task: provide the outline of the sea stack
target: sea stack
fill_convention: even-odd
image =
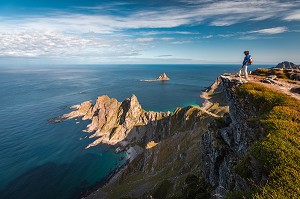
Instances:
[[[165,74],[167,73],[164,73],[162,74],[158,77],[155,79],[158,81],[168,81],[171,79]]]

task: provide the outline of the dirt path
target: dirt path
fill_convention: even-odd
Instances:
[[[251,75],[250,76],[248,80],[251,82],[255,82],[264,86],[278,91],[282,93],[284,93],[298,100],[300,100],[300,93],[292,92],[291,89],[295,88],[299,88],[300,91],[300,83],[299,81],[285,80],[281,79],[277,79],[275,82],[275,84],[262,83],[261,80],[265,77],[263,77]]]

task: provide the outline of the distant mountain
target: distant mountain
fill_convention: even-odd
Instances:
[[[293,63],[292,62],[285,61],[281,63],[280,63],[275,67],[273,68],[278,68],[293,69],[300,69],[300,66]]]

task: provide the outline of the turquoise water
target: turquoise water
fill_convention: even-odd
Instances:
[[[94,100],[99,95],[108,95],[116,98],[120,101],[128,97],[133,93],[137,96],[143,108],[147,110],[164,111],[192,104],[200,104],[204,101],[199,98],[202,89],[210,85],[217,76],[225,72],[235,72],[239,66],[229,65],[168,65],[164,66],[152,65],[129,65],[81,66],[30,66],[18,67],[0,66],[0,73],[0,191],[0,198],[55,198],[59,199],[72,198],[77,195],[84,189],[94,185],[116,168],[124,163],[123,154],[115,154],[113,147],[102,145],[86,150],[83,149],[93,140],[86,138],[87,134],[81,131],[86,127],[88,121],[82,121],[78,124],[73,120],[56,124],[50,124],[46,121],[51,118],[69,112],[68,107],[90,99]],[[140,82],[139,80],[156,78],[163,71],[172,79],[168,82]]]

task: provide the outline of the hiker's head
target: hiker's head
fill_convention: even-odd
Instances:
[[[245,56],[246,55],[249,55],[249,51],[244,51]]]

